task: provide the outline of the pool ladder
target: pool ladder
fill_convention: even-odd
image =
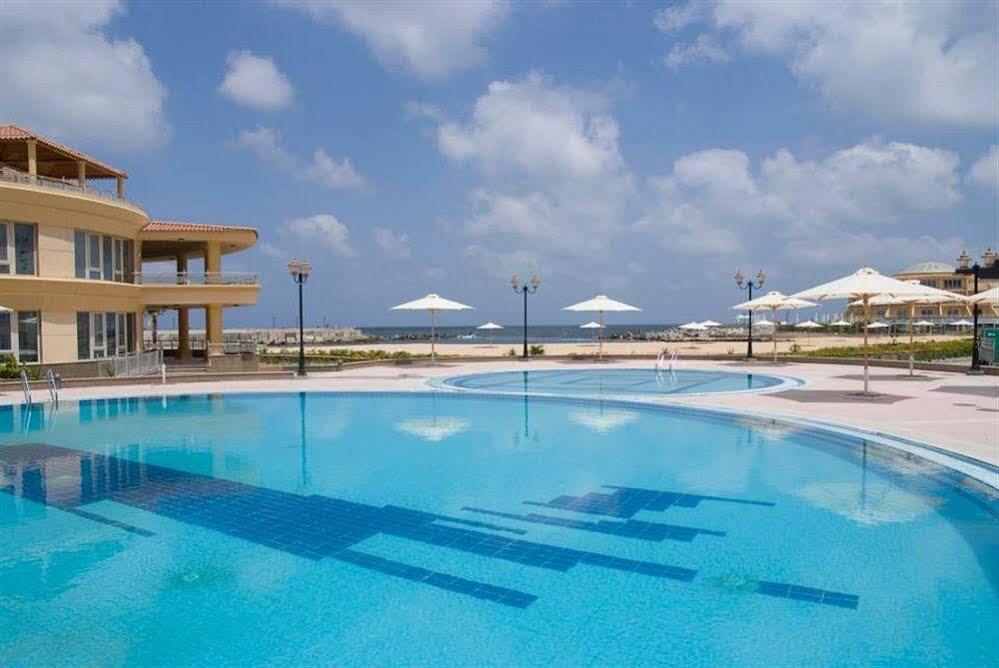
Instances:
[[[48,368],[45,378],[46,385],[49,391],[50,400],[56,408],[59,404],[59,381],[52,370]],[[24,400],[25,405],[32,406],[32,399],[29,380],[26,371],[22,370],[20,375]]]

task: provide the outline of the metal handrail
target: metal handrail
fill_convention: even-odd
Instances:
[[[117,202],[123,202],[141,209],[138,202],[127,198],[119,197],[117,192],[108,191],[89,185],[81,186],[76,180],[60,179],[35,174],[34,181],[30,174],[21,171],[4,164],[0,170],[0,180],[15,183],[27,185],[35,185],[54,190],[62,190],[92,195]]]
[[[26,371],[22,370],[20,373],[24,398],[24,403],[29,406],[33,405],[31,397],[30,386],[28,378]]]
[[[134,283],[145,285],[258,285],[258,277],[257,273],[235,272],[201,272],[197,273],[181,272],[143,272],[134,274]]]
[[[57,408],[59,403],[58,390],[58,381],[52,369],[51,368],[47,370],[46,376],[46,380],[52,402]]]

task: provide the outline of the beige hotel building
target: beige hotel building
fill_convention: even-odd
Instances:
[[[54,366],[75,376],[95,367],[97,360],[140,352],[143,346],[142,326],[144,313],[176,309],[178,328],[178,358],[191,359],[190,310],[204,309],[207,365],[223,366],[223,309],[256,304],[259,286],[255,275],[224,273],[222,257],[253,247],[257,239],[256,229],[152,220],[138,204],[126,198],[127,173],[17,125],[0,125],[0,357],[12,355],[22,363]],[[170,271],[145,272],[146,264],[169,262]],[[191,259],[203,260],[203,271],[188,271]]]

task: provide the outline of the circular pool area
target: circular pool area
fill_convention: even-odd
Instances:
[[[490,372],[452,377],[437,382],[437,386],[443,388],[502,394],[530,394],[561,396],[618,397],[637,397],[714,394],[741,392],[770,391],[798,385],[797,381],[770,375],[712,370],[684,369],[669,371],[646,368],[614,368],[587,367],[583,368]]]
[[[691,409],[609,401],[464,393],[292,393],[200,395],[64,402],[60,411],[0,406],[0,665],[274,664],[405,665],[988,665],[999,652],[994,624],[999,615],[999,503],[993,490],[932,462],[848,436],[808,427]]]

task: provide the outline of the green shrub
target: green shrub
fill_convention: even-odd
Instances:
[[[531,345],[529,352],[530,356],[542,356],[546,353],[543,345]]]
[[[15,379],[20,378],[21,371],[30,371],[26,366],[19,364],[16,358],[12,355],[8,354],[3,356],[3,363],[0,367],[0,378],[11,379]]]
[[[971,338],[957,340],[916,342],[911,349],[916,360],[923,361],[970,356],[972,351],[972,342]],[[868,347],[872,358],[891,359],[908,359],[910,347],[907,343],[896,342],[890,343],[873,344]],[[822,348],[802,353],[807,356],[836,358],[858,358],[863,357],[863,346],[850,346],[848,347],[838,347]]]
[[[506,356],[511,357],[516,357],[518,354],[516,350],[517,349],[511,348],[507,351]]]

